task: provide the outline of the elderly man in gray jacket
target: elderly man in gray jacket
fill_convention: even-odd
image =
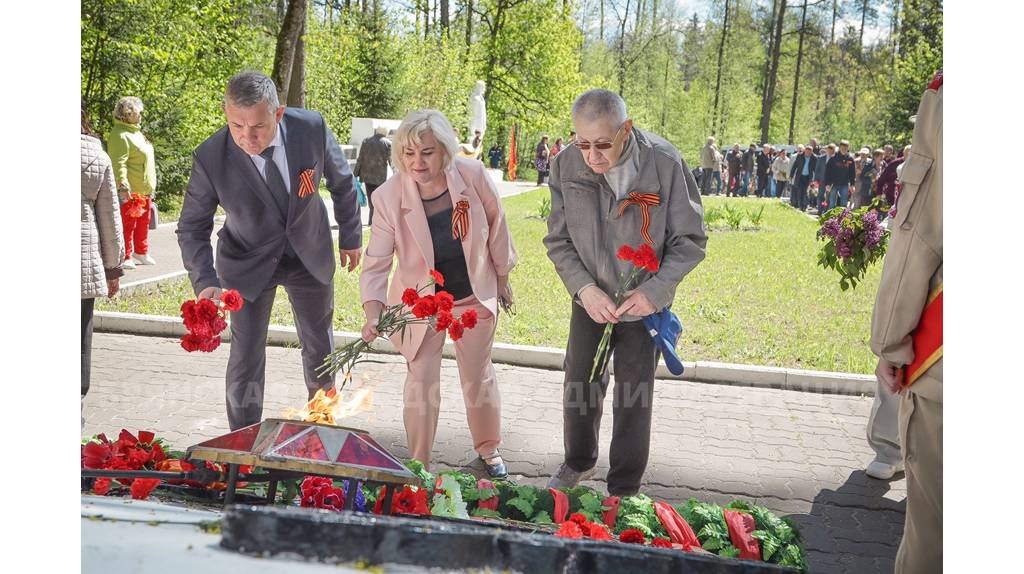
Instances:
[[[551,208],[545,242],[549,256],[573,300],[569,337],[566,350],[563,405],[565,461],[549,482],[549,487],[570,487],[591,476],[598,457],[598,433],[608,381],[607,371],[595,381],[590,380],[595,354],[606,324],[614,323],[611,342],[616,380],[613,399],[613,433],[609,454],[608,493],[623,496],[637,493],[648,461],[656,354],[656,346],[640,319],[671,305],[679,282],[705,257],[706,236],[699,190],[690,170],[675,148],[659,136],[634,128],[623,101],[616,93],[596,88],[579,96],[571,110],[578,139],[555,157],[550,174]],[[644,243],[652,246],[661,264],[656,273],[645,272],[620,304],[611,299],[632,264],[615,257],[620,246],[627,244],[635,248]]]

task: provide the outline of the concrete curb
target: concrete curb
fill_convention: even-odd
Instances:
[[[876,377],[858,374],[698,361],[684,362],[685,370],[681,377],[670,374],[664,364],[659,364],[656,378],[750,387],[779,389],[826,394],[875,396]],[[99,332],[122,333],[147,336],[179,337],[187,333],[179,317],[174,317],[97,311],[94,316],[94,329]],[[492,352],[494,362],[528,367],[558,370],[562,370],[565,356],[564,349],[495,343]],[[298,347],[299,341],[294,327],[271,325],[268,330],[268,345]],[[398,354],[389,340],[378,339],[371,347],[377,353]],[[340,346],[358,339],[358,333],[334,331],[335,345]],[[443,356],[454,359],[454,345],[449,341],[444,345]],[[230,341],[230,331],[225,331],[223,340]]]

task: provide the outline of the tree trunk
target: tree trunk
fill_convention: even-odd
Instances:
[[[604,9],[604,0],[598,0],[600,4],[600,18],[599,31],[601,43],[605,42],[604,41],[604,26],[605,22]]]
[[[788,144],[792,145],[794,142],[794,132],[798,95],[800,75],[803,56],[803,49],[807,11],[808,0],[804,0],[802,10],[798,44],[798,51],[795,71],[794,80],[788,138]]]
[[[449,0],[440,0],[440,22],[442,35],[446,38],[450,38],[449,9]]]
[[[716,79],[711,134],[713,136],[717,135],[718,121],[718,108],[720,99],[721,87],[722,64],[728,29],[729,5],[729,0],[725,1],[725,14],[723,24],[721,40],[718,51]]]
[[[778,7],[778,0],[772,0],[772,10],[771,17],[768,21],[766,37],[767,37],[767,47],[765,55],[764,68],[762,74],[760,87],[762,100],[761,102],[762,112],[762,118],[765,105],[765,100],[767,95],[768,79],[770,74],[771,62],[771,58],[773,53],[774,33],[773,34]]]
[[[277,39],[272,77],[277,87],[279,100],[283,102],[289,101],[288,92],[292,84],[291,77],[301,34],[306,18],[307,0],[288,0],[288,7],[280,30]]]
[[[628,19],[628,14],[631,3],[627,0],[625,13],[620,23],[620,32],[618,52],[618,94],[624,98],[624,86],[626,79],[625,37],[625,33]]]
[[[468,59],[470,54],[472,45],[473,13],[473,0],[467,0],[467,9],[466,32],[466,54]]]
[[[290,107],[301,108],[305,108],[305,58],[304,37],[306,30],[305,22],[303,22],[296,44],[294,55],[294,61],[292,67],[286,105]]]
[[[430,13],[430,0],[423,0],[423,4],[424,26],[424,40],[429,39],[430,33],[430,24],[431,20]]]
[[[786,0],[781,0],[777,15],[772,45],[770,68],[766,84],[765,96],[762,103],[761,126],[761,136],[762,142],[768,142],[771,115],[774,102],[782,40],[782,36],[786,6]]]

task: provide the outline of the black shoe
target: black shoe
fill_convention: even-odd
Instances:
[[[480,459],[484,466],[490,478],[501,479],[507,478],[508,474],[506,466],[500,455],[496,455],[485,460],[482,456]]]

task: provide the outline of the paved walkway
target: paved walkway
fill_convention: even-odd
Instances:
[[[657,385],[651,455],[643,492],[676,503],[691,497],[723,504],[737,498],[752,500],[795,519],[802,529],[812,573],[890,573],[901,534],[906,493],[903,479],[887,483],[867,478],[861,469],[873,458],[863,434],[872,399],[868,398],[659,380]],[[227,431],[223,402],[223,376],[229,345],[209,354],[186,354],[175,339],[97,333],[94,338],[92,389],[85,403],[86,433],[115,432],[121,428],[153,430],[179,450]],[[503,404],[503,452],[513,474],[523,482],[542,485],[562,460],[561,372],[497,364]],[[372,409],[346,420],[348,424],[366,429],[399,457],[407,456],[401,413],[401,389],[405,368],[399,357],[379,355],[380,363],[361,366],[360,377],[375,387]],[[474,460],[454,361],[444,360],[442,370],[442,409],[435,447],[435,468],[464,468]],[[289,407],[302,407],[305,397],[298,349],[268,347],[265,417],[279,416]],[[592,486],[603,490],[611,425],[610,411],[602,423],[601,456]]]

